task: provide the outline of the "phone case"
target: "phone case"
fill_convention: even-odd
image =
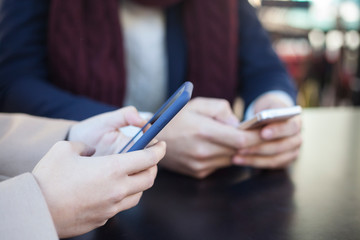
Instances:
[[[192,82],[184,82],[177,90],[161,107],[148,122],[144,126],[125,146],[119,153],[134,151],[144,149],[150,142],[169,122],[187,103],[190,99],[192,94],[193,86]],[[139,138],[139,136],[143,131],[149,124],[152,124],[148,130]],[[132,142],[134,144],[131,146]]]

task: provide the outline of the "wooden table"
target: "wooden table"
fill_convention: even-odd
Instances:
[[[202,181],[193,179],[163,170],[159,171],[157,179],[153,188],[145,192],[139,205],[114,217],[105,226],[74,239],[100,240],[111,239],[229,239],[263,239],[267,240],[296,239],[302,240],[313,239],[321,240],[338,239],[360,239],[360,109],[331,108],[327,109],[305,109],[303,116],[303,131],[304,141],[300,157],[290,169],[277,171],[262,171],[235,167],[222,170]]]

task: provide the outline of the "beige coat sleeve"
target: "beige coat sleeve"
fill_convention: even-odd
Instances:
[[[42,118],[21,114],[14,114],[0,113],[0,181],[5,179],[8,177],[13,177],[26,172],[31,172],[37,163],[45,154],[56,141],[64,140],[70,127],[75,122],[66,120]]]
[[[49,240],[58,239],[57,233],[45,200],[37,183],[32,174],[26,173],[0,183],[0,238],[3,240],[21,240],[26,239]]]

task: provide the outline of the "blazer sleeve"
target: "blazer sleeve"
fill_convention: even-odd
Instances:
[[[74,95],[54,86],[48,76],[47,61],[47,36],[49,1],[45,0],[28,0],[24,1],[10,0],[1,0],[0,5],[0,111],[5,112],[19,112],[48,117],[59,118],[63,118],[75,120],[82,120],[97,114],[113,110],[116,108],[87,98]]]
[[[29,172],[33,169],[38,162],[52,146],[58,141],[65,139],[69,129],[75,122],[58,119],[48,119],[21,114],[16,114],[0,113],[0,178],[4,179],[8,177],[13,177],[22,173]]]
[[[29,173],[26,173],[0,183],[0,234],[2,239],[28,239],[49,240],[58,239],[57,233],[45,200],[37,183],[33,175]]]
[[[293,80],[287,72],[281,61],[273,49],[271,42],[267,33],[262,26],[257,17],[256,11],[247,1],[239,0],[239,54],[238,52],[239,59],[238,63],[239,79],[240,84],[239,93],[244,100],[246,107],[261,94],[271,91],[278,90],[285,92],[296,102],[296,89]]]

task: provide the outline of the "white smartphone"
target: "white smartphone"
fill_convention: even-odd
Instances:
[[[291,107],[271,109],[264,110],[258,113],[252,118],[248,120],[239,123],[238,129],[243,130],[247,130],[259,128],[267,124],[278,121],[283,121],[295,116],[301,114],[302,110],[301,106],[295,106]]]

